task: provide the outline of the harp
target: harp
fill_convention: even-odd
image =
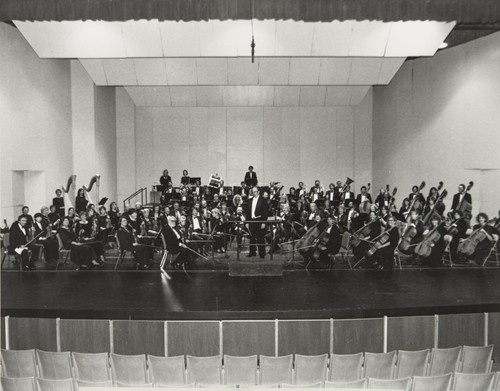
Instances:
[[[67,182],[66,187],[62,186],[61,187],[63,194],[65,205],[69,205],[67,206],[70,207],[74,208],[73,202],[71,201],[72,197],[74,199],[75,196],[74,191],[75,193],[76,183],[76,175],[72,175],[68,178]],[[72,196],[71,198],[69,192],[72,191]]]

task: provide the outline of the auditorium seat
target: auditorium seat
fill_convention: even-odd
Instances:
[[[363,370],[362,365],[363,365],[364,353],[358,353],[356,354],[350,354],[342,355],[332,354],[330,358],[330,365],[329,380],[332,382],[348,382],[361,379]]]
[[[453,348],[434,348],[431,350],[430,367],[429,365],[428,375],[433,376],[446,374],[454,372],[458,370],[460,362],[462,347],[458,346]]]
[[[222,366],[221,357],[217,355],[218,356],[199,357],[187,355],[186,357],[187,371],[187,382],[190,383],[209,385],[222,385]]]
[[[185,384],[185,361],[184,356],[164,357],[160,357],[151,355],[147,355],[147,362],[152,383],[156,386],[160,384],[163,386],[168,386],[181,385]]]
[[[364,370],[364,378],[387,379],[392,379],[394,375],[395,370],[396,358],[396,351],[385,353],[365,353]]]
[[[1,380],[2,390],[5,391],[36,391],[35,379],[34,377],[14,378],[6,377],[2,376]]]
[[[247,356],[243,357],[239,356],[224,355],[224,383],[228,385],[241,385],[245,386],[256,385],[258,384],[257,367],[257,355]]]
[[[153,387],[152,383],[133,383],[121,382],[117,381],[116,383],[115,381],[115,387],[128,388],[151,388]]]
[[[144,354],[140,355],[122,355],[111,353],[110,357],[113,381],[116,383],[133,384],[149,384],[149,379],[146,362],[146,357]]]
[[[415,376],[424,376],[427,374],[428,366],[428,362],[430,350],[426,349],[427,350],[413,351],[409,351],[399,350],[398,352],[396,368],[395,378],[398,379]]]
[[[493,344],[488,346],[481,347],[477,346],[463,346],[462,356],[462,360],[461,365],[459,371],[462,373],[487,373],[491,371],[493,350]]]
[[[452,373],[434,376],[414,376],[412,380],[412,391],[450,391],[452,383]]]
[[[289,355],[276,357],[260,355],[260,384],[262,385],[291,384],[293,381],[293,355]]]
[[[400,379],[382,379],[368,378],[368,389],[396,389],[402,391],[410,391],[411,383],[411,377]]]
[[[342,389],[347,389],[351,388],[362,389],[366,388],[367,383],[366,379],[358,379],[360,380],[350,381],[336,381],[334,382],[330,381],[326,381],[324,386],[325,388]]]
[[[305,384],[299,385],[301,384],[283,384],[282,383],[281,388],[321,388],[323,387],[323,383],[321,382],[316,382],[318,383]]]
[[[113,383],[112,380],[102,381],[91,382],[91,381],[76,380],[76,384],[77,384],[79,388],[82,387],[113,387]]]
[[[157,383],[152,385],[155,388],[194,388],[197,386],[193,383],[189,384],[181,384],[176,385],[166,384]]]
[[[452,386],[453,391],[490,391],[492,390],[495,377],[495,373],[479,374],[473,374],[455,373],[454,375],[453,388]]]
[[[72,352],[72,356],[74,368],[75,379],[90,382],[103,382],[112,380],[109,362],[108,353],[82,353]]]
[[[38,362],[39,377],[50,380],[74,378],[70,352],[50,352],[38,350],[36,352],[37,363]]]
[[[51,379],[45,379],[37,378],[38,391],[76,391],[76,387],[74,379],[70,378],[66,379],[59,379],[55,380]]]
[[[13,378],[23,378],[36,377],[37,375],[35,356],[35,349],[23,350],[6,350],[2,349],[1,351],[2,363],[2,376]]]
[[[495,376],[495,380],[493,390],[496,391],[500,391],[500,372],[496,372]]]
[[[323,384],[327,379],[327,368],[328,354],[319,355],[305,355],[295,354],[295,379],[294,384],[300,385],[304,386],[319,383]]]

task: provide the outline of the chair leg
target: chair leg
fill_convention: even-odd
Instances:
[[[4,252],[2,259],[0,268],[3,268],[3,263],[4,265],[5,260],[7,257],[8,253],[6,252]]]
[[[123,260],[124,256],[124,251],[120,251],[119,254],[119,255],[115,264],[115,270],[117,270],[118,264]]]

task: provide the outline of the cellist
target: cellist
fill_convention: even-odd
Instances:
[[[413,255],[415,250],[415,244],[421,242],[424,231],[424,226],[416,209],[412,209],[409,216],[409,220],[403,233],[402,241],[399,247],[400,251],[405,254],[409,255]]]
[[[468,259],[479,265],[483,263],[485,259],[488,255],[491,250],[493,245],[495,245],[499,237],[498,232],[495,227],[490,224],[495,222],[493,221],[489,223],[487,214],[483,213],[479,213],[476,218],[477,224],[473,226],[472,231],[469,238],[465,239],[464,244],[467,240],[471,240],[471,238],[481,230],[483,231],[485,237],[477,244],[474,251],[471,255],[467,256]],[[460,248],[459,246],[458,254],[460,259]]]
[[[454,219],[451,224],[447,228],[447,239],[450,243],[450,256],[452,261],[455,261],[457,258],[457,251],[459,243],[463,239],[467,236],[467,223],[463,216],[463,212],[456,210],[453,214]]]
[[[420,261],[422,266],[436,267],[442,266],[442,261],[443,255],[446,247],[446,243],[445,237],[446,231],[445,227],[441,223],[441,219],[438,214],[434,214],[431,218],[431,223],[429,227],[423,233],[424,238],[432,231],[436,229],[440,235],[440,238],[436,242],[431,244],[432,249],[430,255],[426,257],[420,257]]]
[[[373,266],[380,270],[392,270],[394,262],[394,252],[398,245],[400,237],[399,231],[396,225],[396,219],[394,216],[390,215],[387,221],[387,225],[384,232],[381,236],[381,240],[383,239],[382,237],[385,233],[389,235],[388,240],[387,238],[383,244],[382,243],[369,259],[373,262]],[[374,247],[377,242],[375,241]]]
[[[375,211],[370,211],[369,216],[369,220],[367,224],[352,235],[352,243],[351,247],[353,254],[355,262],[359,261],[365,254],[366,251],[369,247],[372,240],[380,235],[381,231],[381,226],[379,220]]]

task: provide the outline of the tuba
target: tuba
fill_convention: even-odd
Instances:
[[[345,193],[347,191],[347,187],[351,185],[350,184],[354,182],[355,181],[350,178],[348,176],[345,182],[345,183],[342,188],[341,193]]]
[[[87,197],[89,204],[95,204],[92,199],[90,193],[95,183],[96,185],[97,191],[97,195],[96,199],[99,200],[99,193],[100,179],[100,175],[98,174],[94,176],[93,176],[90,181],[88,187],[84,186],[82,186],[83,189]]]

